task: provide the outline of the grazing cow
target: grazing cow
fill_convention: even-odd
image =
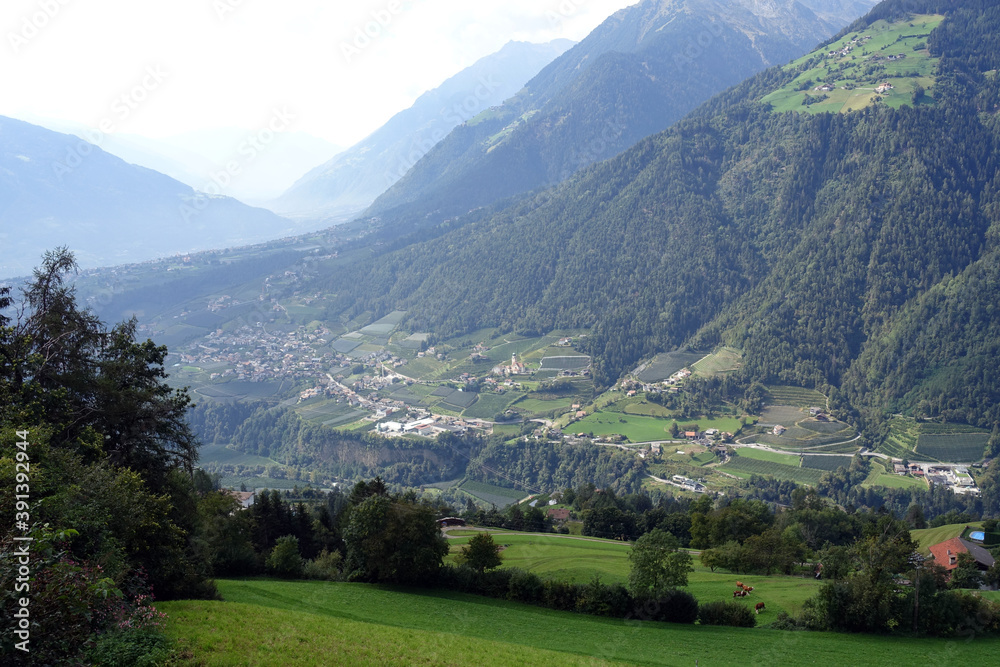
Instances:
[[[743,588],[744,586],[744,585],[741,581],[737,581],[736,584],[737,588]]]
[[[765,611],[765,604],[762,602],[758,602],[755,606],[755,613],[758,614],[763,611]]]

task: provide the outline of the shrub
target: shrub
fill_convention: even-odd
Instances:
[[[714,601],[699,606],[699,622],[704,625],[719,625],[737,627],[754,627],[756,623],[756,614],[742,603],[731,601]]]
[[[652,610],[649,620],[677,623],[693,624],[698,616],[699,606],[696,598],[690,592],[679,589],[667,590],[663,595],[651,600],[645,608]]]
[[[115,630],[99,637],[94,645],[87,650],[86,655],[89,664],[104,667],[154,667],[167,661],[170,657],[172,647],[169,639],[159,631],[154,629],[145,629],[137,631]]]
[[[576,609],[580,586],[572,583],[553,580],[544,581],[544,605],[551,609],[571,611]]]
[[[303,560],[300,555],[297,537],[289,535],[278,539],[266,563],[268,571],[278,577],[293,578],[301,577],[303,573]]]
[[[536,604],[543,600],[544,596],[544,585],[542,581],[536,574],[518,569],[510,569],[511,574],[509,582],[507,598],[509,600],[532,604]]]
[[[331,581],[337,581],[341,579],[340,568],[342,560],[342,556],[339,551],[330,552],[324,549],[315,559],[307,561],[303,569],[303,576],[308,579],[313,579]]]

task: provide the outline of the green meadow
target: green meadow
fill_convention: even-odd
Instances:
[[[595,617],[445,591],[406,589],[347,583],[258,580],[222,580],[217,583],[225,601],[180,601],[160,603],[159,607],[168,614],[167,631],[184,652],[179,665],[479,665],[720,665],[743,664],[784,665],[872,665],[937,663],[946,659],[951,664],[990,664],[1000,646],[1000,640],[986,639],[956,642],[926,639],[679,625]],[[762,624],[774,617],[770,609],[759,619]]]

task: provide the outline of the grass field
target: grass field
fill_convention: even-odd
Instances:
[[[961,536],[967,526],[971,527],[982,528],[982,522],[974,522],[969,524],[950,524],[933,528],[921,529],[911,531],[911,537],[919,543],[919,549],[922,554],[929,555],[929,547],[952,538]]]
[[[738,449],[738,456],[743,457],[776,463],[794,467],[798,467],[800,462],[799,456],[788,454],[781,454],[749,447],[742,447]]]
[[[481,665],[693,665],[753,664],[774,665],[876,665],[899,664],[902,655],[911,664],[938,662],[944,655],[951,664],[989,664],[1000,647],[999,640],[953,641],[874,636],[689,626],[602,618],[441,591],[395,589],[361,584],[259,580],[217,582],[225,601],[176,601],[157,604],[169,617],[166,630],[192,657],[182,665]]]

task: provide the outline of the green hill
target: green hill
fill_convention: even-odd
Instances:
[[[190,664],[215,665],[435,664],[452,665],[564,665],[587,664],[660,665],[725,664],[752,659],[772,665],[800,665],[813,659],[831,665],[893,665],[902,654],[915,661],[929,660],[947,650],[954,661],[988,663],[1000,646],[998,640],[986,639],[964,642],[874,636],[672,625],[652,622],[612,620],[460,594],[337,583],[222,580],[218,587],[227,601],[178,601],[158,605],[169,615],[168,631],[190,654]]]

